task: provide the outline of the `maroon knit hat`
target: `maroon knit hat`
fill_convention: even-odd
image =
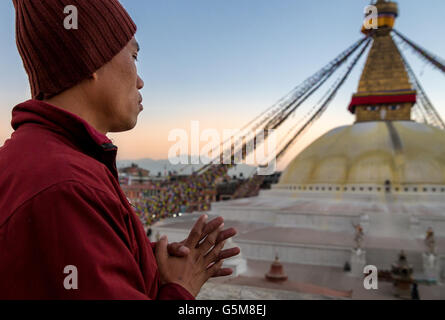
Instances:
[[[16,40],[18,49],[28,75],[33,99],[46,99],[58,94],[92,75],[96,71],[108,62],[124,48],[136,33],[136,26],[126,11],[117,0],[13,0],[16,11]],[[65,29],[64,22],[69,15],[64,12],[64,8],[71,5],[77,7],[78,29]]]

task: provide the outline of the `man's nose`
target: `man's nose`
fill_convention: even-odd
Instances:
[[[144,81],[139,77],[141,76],[138,76],[137,83],[137,89],[139,90],[143,88],[144,86]]]

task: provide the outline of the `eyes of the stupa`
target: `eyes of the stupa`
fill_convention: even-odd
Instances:
[[[365,110],[370,111],[379,111],[381,109],[385,109],[385,106],[369,106],[365,108],[367,109]],[[395,111],[400,109],[402,107],[399,105],[389,105],[391,106],[386,106],[386,109],[391,111]]]

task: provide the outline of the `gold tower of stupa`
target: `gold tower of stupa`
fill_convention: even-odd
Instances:
[[[398,14],[397,2],[378,0],[375,4],[378,10],[378,29],[361,30],[373,40],[359,83],[357,91],[352,97],[348,110],[357,116],[354,124],[333,129],[317,139],[291,161],[281,176],[279,187],[294,190],[308,191],[313,190],[354,191],[372,192],[386,190],[389,183],[397,191],[437,190],[438,185],[445,187],[445,154],[443,150],[445,143],[445,131],[427,124],[417,123],[411,119],[411,110],[416,102],[416,92],[413,88],[402,57],[391,36],[391,32]]]
[[[394,25],[396,17],[398,16],[398,8],[397,3],[380,0],[375,4],[378,11],[378,28],[374,30],[361,29],[363,33],[367,34],[373,38],[373,42],[360,80],[357,92],[353,97],[349,109],[353,113],[355,113],[357,122],[367,121],[390,120],[411,120],[411,109],[416,101],[416,93],[413,89],[400,53],[391,36],[390,32]]]

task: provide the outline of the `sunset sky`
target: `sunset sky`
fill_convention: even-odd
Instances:
[[[240,128],[326,64],[362,36],[359,31],[363,20],[363,10],[370,0],[278,0],[121,0],[138,26],[137,39],[141,46],[138,65],[139,73],[146,83],[142,93],[144,97],[144,110],[134,131],[108,135],[119,148],[119,160],[144,158],[165,159],[173,143],[168,141],[168,135],[171,130],[178,128],[188,131],[192,120],[198,120],[202,129],[214,128],[218,130]],[[15,43],[14,10],[11,0],[0,2],[0,37],[2,41],[0,67],[0,146],[11,135],[12,129],[10,125],[12,107],[30,98],[29,85]],[[441,0],[399,0],[400,15],[396,23],[396,28],[418,44],[441,57],[445,57],[444,24],[445,1]],[[351,96],[356,90],[364,59],[360,63],[320,121],[295,146],[287,157],[287,161],[310,142],[331,128],[352,123],[355,118],[346,111]],[[420,60],[407,49],[404,52],[440,115],[445,119],[445,76]]]

